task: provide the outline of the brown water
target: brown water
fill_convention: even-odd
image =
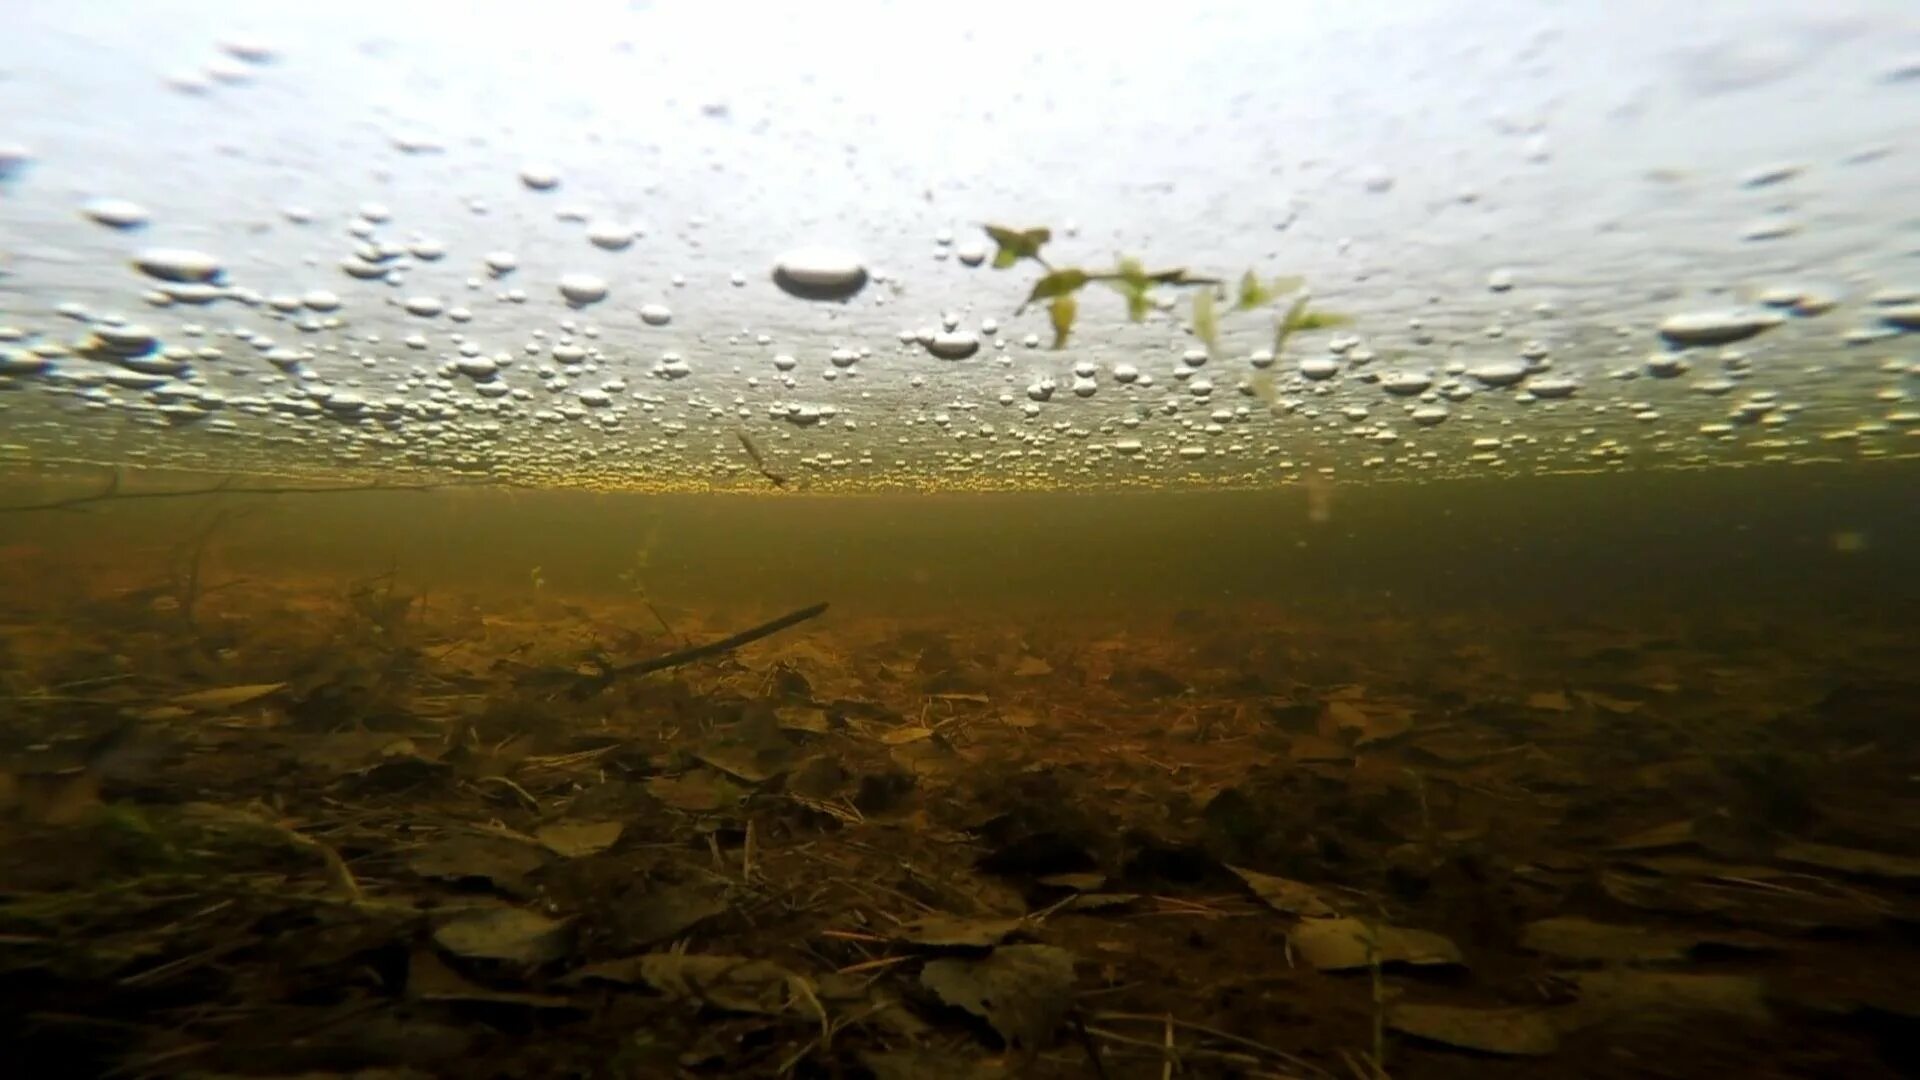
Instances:
[[[0,541],[44,546],[135,580],[218,504],[231,513],[215,547],[236,573],[265,576],[291,571],[352,576],[392,570],[423,587],[510,593],[529,587],[536,566],[548,590],[586,596],[626,591],[637,560],[650,594],[682,605],[780,603],[817,597],[881,615],[1165,610],[1243,600],[1266,604],[1353,605],[1384,612],[1483,609],[1578,613],[1624,605],[1804,609],[1890,615],[1920,597],[1915,551],[1920,549],[1920,463],[1898,462],[1868,467],[1839,465],[1334,486],[1326,523],[1311,522],[1304,488],[1261,492],[812,496],[703,496],[478,489],[130,502],[68,513],[0,516]],[[7,502],[30,502],[98,489],[85,483],[16,485]]]
[[[192,477],[128,476],[113,497],[57,511],[0,512],[0,999],[8,1042],[71,1067],[48,1075],[283,1075],[380,1067],[444,1076],[1162,1076],[1169,1044],[1190,1076],[1898,1075],[1915,1064],[1896,1032],[1920,1013],[1917,696],[1920,692],[1920,469],[1892,464],[1333,486],[1314,515],[1305,492],[1069,495],[710,496],[491,489],[127,498],[205,485]],[[645,678],[593,673],[698,646],[822,600],[823,616]],[[0,498],[14,508],[103,490],[98,479],[17,477]]]

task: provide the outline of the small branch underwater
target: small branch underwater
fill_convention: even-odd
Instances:
[[[823,602],[792,612],[770,621],[707,644],[688,648],[623,665],[601,665],[601,670],[593,674],[543,672],[533,675],[534,681],[545,681],[562,674],[569,684],[568,693],[579,700],[598,694],[619,678],[639,676],[688,664],[724,654],[819,616],[830,606]]]

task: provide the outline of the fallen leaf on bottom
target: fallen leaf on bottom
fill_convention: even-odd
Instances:
[[[1370,967],[1376,957],[1381,965],[1397,963],[1419,966],[1462,964],[1464,960],[1457,947],[1447,938],[1436,933],[1367,922],[1352,918],[1315,918],[1304,920],[1289,933],[1289,943],[1311,966],[1324,972]]]
[[[691,812],[713,811],[738,802],[746,793],[719,774],[708,770],[697,770],[678,777],[654,777],[647,780],[646,787],[649,794],[669,807]]]
[[[435,942],[446,952],[466,959],[498,961],[533,966],[559,959],[566,954],[568,925],[527,910],[509,907],[486,910],[461,916],[440,927],[433,935]]]
[[[1578,917],[1554,917],[1530,923],[1523,930],[1520,940],[1521,948],[1560,959],[1581,962],[1641,964],[1677,963],[1688,960],[1695,949],[1708,945],[1765,952],[1766,946],[1730,937],[1672,933],[1639,926],[1601,923]]]
[[[542,845],[560,855],[571,858],[589,856],[606,850],[618,841],[624,830],[624,823],[616,821],[599,822],[560,822],[540,827],[534,834]]]
[[[1024,926],[1024,919],[974,919],[935,914],[900,924],[889,936],[904,943],[935,947],[973,947],[984,948],[997,945],[1007,937]]]
[[[1438,1005],[1398,1004],[1387,1012],[1386,1027],[1419,1038],[1460,1048],[1510,1056],[1538,1056],[1552,1053],[1558,1046],[1558,1034],[1553,1023],[1543,1010],[1531,1008],[1478,1008]]]
[[[265,697],[285,687],[285,682],[239,685],[194,692],[175,696],[170,700],[175,706],[201,712],[211,712],[240,706]]]
[[[644,981],[666,995],[734,1011],[774,1015],[796,1012],[812,1012],[815,1007],[804,1004],[810,998],[801,990],[804,980],[798,975],[770,962],[738,957],[655,953],[639,957],[639,972]]]
[[[518,884],[525,875],[541,867],[546,861],[540,850],[532,845],[503,837],[461,835],[444,838],[412,852],[407,860],[408,868],[421,877],[444,880],[483,879],[507,887]]]
[[[1762,1022],[1770,1017],[1761,980],[1738,975],[1687,974],[1610,970],[1576,974],[1579,1002],[1570,1008],[1582,1023],[1592,1023],[1628,1012],[1709,1012]]]
[[[1810,866],[1850,875],[1900,881],[1920,881],[1920,859],[1898,856],[1875,851],[1853,849],[1817,843],[1796,841],[1784,844],[1775,850],[1774,857],[1782,861]]]
[[[1239,876],[1258,897],[1272,908],[1286,914],[1318,918],[1330,917],[1337,914],[1311,887],[1302,883],[1229,865],[1227,869]]]
[[[931,961],[923,967],[920,982],[944,1002],[983,1018],[1010,1047],[1036,1048],[1043,1045],[1071,1007],[1074,978],[1074,955],[1065,949],[1042,945],[1003,946],[987,957],[976,959],[951,958]]]

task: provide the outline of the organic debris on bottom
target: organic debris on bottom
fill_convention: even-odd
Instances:
[[[1576,1075],[1598,1046],[1640,1075],[1897,1076],[1914,1064],[1897,1031],[1920,1013],[1913,835],[1920,756],[1908,717],[1920,691],[1912,636],[1867,625],[1686,623],[1649,628],[1457,621],[1440,628],[1340,614],[1317,620],[1252,608],[1113,620],[915,624],[798,610],[727,650],[700,647],[753,620],[662,611],[619,600],[425,606],[385,578],[332,594],[296,579],[200,596],[191,628],[150,596],[11,589],[0,634],[0,987],[13,1005],[0,1025],[14,1053],[79,1075],[716,1076],[896,1078]],[[669,670],[634,657],[694,656]]]

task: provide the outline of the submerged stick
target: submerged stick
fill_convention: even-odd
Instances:
[[[787,482],[787,477],[770,470],[757,446],[744,431],[736,432],[740,442],[759,474],[776,487],[783,488]]]
[[[583,698],[598,693],[619,677],[643,675],[684,665],[730,652],[743,646],[819,616],[827,610],[828,604],[823,602],[796,611],[714,642],[607,669],[597,675],[586,677],[575,687],[574,696]]]

